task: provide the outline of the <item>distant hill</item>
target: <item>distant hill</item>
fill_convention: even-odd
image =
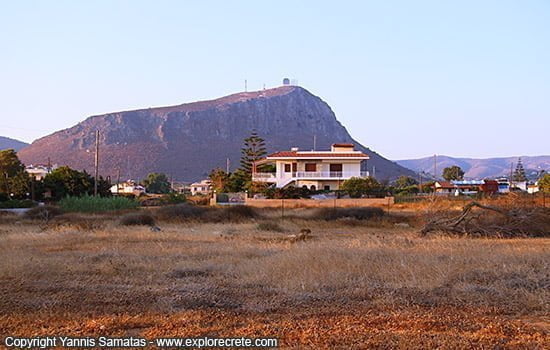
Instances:
[[[13,139],[6,137],[0,136],[0,150],[11,149],[15,149],[13,150],[18,151],[23,148],[29,145],[27,143]]]
[[[469,179],[477,179],[490,178],[502,176],[508,176],[510,173],[510,169],[512,162],[514,170],[518,160],[518,156],[512,157],[480,159],[470,158],[455,158],[447,156],[437,155],[437,166],[438,176],[441,176],[443,169],[450,166],[456,165],[461,167],[465,172],[465,177]],[[521,159],[527,174],[532,178],[536,177],[536,174],[542,170],[550,171],[550,156],[522,156]],[[415,171],[424,171],[433,175],[434,161],[434,156],[417,159],[403,160],[398,160],[397,163]]]
[[[230,159],[231,169],[238,167],[243,140],[255,129],[265,140],[268,152],[288,150],[292,147],[308,150],[312,149],[315,136],[317,150],[330,149],[331,144],[337,142],[354,143],[356,148],[371,156],[365,166],[370,170],[375,166],[377,179],[394,179],[400,175],[415,175],[411,171],[385,158],[355,141],[338,120],[328,104],[305,89],[295,86],[283,86],[278,88],[249,92],[243,92],[208,101],[202,101],[172,106],[111,113],[91,117],[68,129],[62,130],[37,140],[18,154],[24,163],[44,163],[48,158],[54,163],[92,172],[94,161],[93,154],[96,130],[100,130],[100,174],[113,177],[119,170],[123,178],[141,179],[151,172],[164,172],[175,180],[194,181],[205,177],[213,168],[226,166],[226,158]]]

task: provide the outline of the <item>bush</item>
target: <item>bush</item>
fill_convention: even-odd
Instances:
[[[180,204],[178,205],[174,205],[162,207],[156,211],[156,215],[158,219],[166,221],[179,221],[198,220],[204,217],[205,213],[209,210],[208,208],[200,207],[187,204]]]
[[[121,225],[128,226],[142,225],[149,226],[154,226],[155,224],[155,220],[152,215],[151,215],[147,213],[130,213],[121,217],[120,222]]]
[[[358,208],[322,208],[315,211],[311,217],[313,219],[320,219],[329,221],[334,220],[345,218],[350,218],[358,220],[366,220],[374,218],[381,217],[385,214],[384,210],[382,208],[374,207],[362,207]]]
[[[24,213],[24,218],[34,220],[39,220],[48,221],[57,216],[62,214],[62,210],[54,206],[45,205],[47,206],[40,206],[32,208]]]
[[[135,209],[139,206],[138,202],[132,199],[124,197],[95,197],[86,195],[82,197],[66,197],[59,202],[59,205],[62,210],[68,212],[101,212],[131,209]]]
[[[3,201],[5,202],[0,202],[0,208],[2,209],[23,208],[31,208],[37,205],[36,204],[36,203],[31,200],[23,200],[11,199],[13,200]]]
[[[284,232],[284,228],[279,225],[278,223],[271,221],[264,221],[266,222],[262,222],[257,225],[257,229],[263,231],[283,232]]]
[[[186,201],[186,197],[184,194],[178,193],[174,193],[172,192],[163,198],[163,203],[168,204],[178,204],[185,203]]]
[[[302,187],[289,186],[284,188],[270,188],[266,189],[263,193],[268,199],[291,199],[310,198],[312,193],[309,189]]]

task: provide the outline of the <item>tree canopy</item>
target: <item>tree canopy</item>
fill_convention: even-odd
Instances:
[[[0,151],[0,194],[5,198],[20,198],[18,199],[26,198],[29,191],[29,186],[31,178],[25,170],[25,166],[19,160],[16,153],[13,149],[9,149]]]
[[[550,193],[550,173],[546,173],[539,179],[538,184],[540,191],[542,191],[544,193]]]
[[[145,187],[147,192],[157,194],[165,194],[171,192],[171,185],[166,174],[162,173],[149,173],[147,178],[143,180],[143,184]]]
[[[341,186],[341,189],[348,193],[349,196],[353,198],[359,198],[367,194],[380,191],[382,188],[382,186],[375,178],[371,177],[361,178],[357,177],[353,177],[344,181]]]
[[[241,167],[240,168],[247,177],[251,178],[252,173],[254,169],[254,163],[263,158],[267,153],[265,144],[265,140],[259,136],[255,130],[253,130],[250,136],[244,139],[244,144],[241,150],[241,154],[242,154],[240,162]]]
[[[517,163],[516,168],[513,174],[512,180],[516,182],[522,182],[527,180],[527,179],[524,167],[523,166],[521,158],[518,158],[518,162]]]
[[[465,172],[458,166],[454,165],[454,166],[447,167],[443,169],[443,178],[448,181],[457,180],[463,180]]]
[[[50,173],[46,175],[43,181],[45,190],[51,192],[52,199],[59,200],[68,196],[81,196],[87,194],[93,194],[94,184],[94,178],[85,171],[81,172],[73,169],[67,166],[63,166],[54,170]]]
[[[408,187],[417,185],[419,183],[413,178],[408,176],[402,175],[395,181],[395,184],[397,188],[406,188]]]

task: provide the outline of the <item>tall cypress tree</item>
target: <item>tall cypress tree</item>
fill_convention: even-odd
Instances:
[[[520,157],[518,160],[515,171],[514,170],[513,177],[513,181],[518,182],[522,182],[527,180],[527,179],[523,165]]]
[[[244,139],[244,145],[241,151],[242,154],[240,162],[241,167],[241,171],[247,175],[247,177],[251,177],[253,170],[255,162],[263,158],[267,153],[265,144],[265,140],[259,136],[255,130],[253,130],[250,136]]]

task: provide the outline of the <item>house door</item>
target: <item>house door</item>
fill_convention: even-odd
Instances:
[[[331,176],[335,176],[340,177],[342,176],[343,169],[343,165],[341,164],[330,164],[329,169],[330,167],[330,170]]]
[[[295,175],[297,171],[297,163],[292,163],[292,170],[293,176],[297,176]]]

